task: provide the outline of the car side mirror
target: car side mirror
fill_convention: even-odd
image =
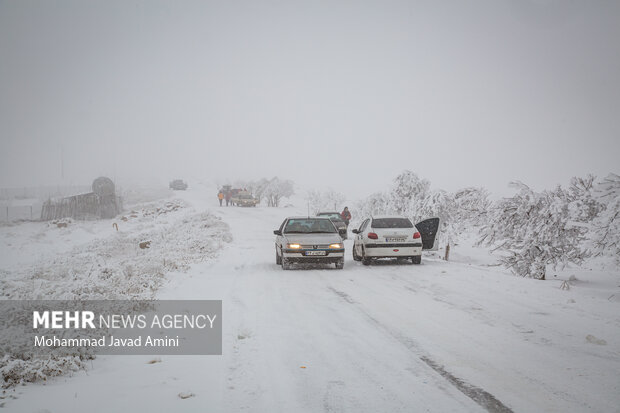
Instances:
[[[345,228],[341,228],[343,229],[339,229],[339,231],[338,231],[341,236],[345,236],[347,233],[347,229]]]
[[[282,231],[280,230],[275,230],[272,232],[276,235],[280,236],[282,235]]]
[[[361,232],[357,229],[354,229],[353,228],[352,233],[356,234],[358,234]]]

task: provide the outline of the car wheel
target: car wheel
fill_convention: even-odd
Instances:
[[[278,255],[277,248],[276,249],[276,263],[277,265],[281,265],[282,264],[282,260],[280,255]]]
[[[362,249],[362,261],[363,265],[370,265],[371,263],[371,258],[365,256],[365,251],[366,250]]]
[[[282,258],[282,269],[285,270],[289,270],[291,269],[291,265],[288,259],[283,257]]]
[[[421,255],[417,256],[413,256],[411,259],[413,264],[421,264]]]
[[[344,258],[340,258],[335,264],[335,268],[338,269],[343,269],[344,267]]]

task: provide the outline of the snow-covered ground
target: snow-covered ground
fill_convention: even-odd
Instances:
[[[42,290],[48,294],[58,282],[65,297],[72,284],[58,276],[65,271],[78,278],[87,276],[75,264],[78,258],[94,265],[104,260],[121,280],[128,267],[142,269],[155,262],[160,276],[152,289],[160,299],[223,299],[224,317],[223,356],[101,356],[92,361],[89,369],[46,381],[5,390],[0,401],[11,412],[212,411],[328,411],[380,412],[412,411],[620,412],[620,278],[616,267],[570,269],[547,281],[518,278],[495,266],[487,251],[464,245],[454,249],[450,263],[427,255],[420,266],[383,263],[367,267],[350,259],[351,240],[347,241],[347,260],[344,271],[330,268],[283,271],[275,262],[272,232],[287,215],[305,214],[305,207],[273,208],[219,208],[213,187],[191,186],[188,191],[175,193],[179,200],[152,201],[112,229],[111,222],[71,222],[67,228],[52,227],[42,222],[0,227],[1,281],[5,295],[23,297]],[[35,270],[48,274],[37,284],[29,274]],[[110,293],[103,284],[98,292],[87,291],[86,297]],[[152,248],[144,251],[135,245],[149,238]],[[156,209],[178,204],[178,208],[158,215]],[[559,289],[562,281],[575,276],[568,290]],[[157,246],[159,239],[162,245],[181,245],[172,252]],[[169,255],[178,268],[163,263]],[[180,228],[178,238],[168,233],[173,228]],[[210,245],[207,252],[200,252],[201,245]],[[199,228],[206,219],[209,228]]]

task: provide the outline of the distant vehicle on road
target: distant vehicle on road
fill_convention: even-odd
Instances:
[[[289,217],[284,220],[279,229],[274,231],[276,238],[275,242],[276,256],[276,264],[281,265],[284,270],[292,269],[292,263],[334,263],[337,269],[342,269],[344,265],[344,246],[341,236],[333,223],[329,218],[317,217]]]
[[[343,240],[346,240],[348,238],[347,231],[347,226],[343,220],[339,212],[330,211],[328,212],[319,212],[316,217],[326,217],[330,219],[334,224],[338,230],[341,235]]]
[[[422,250],[436,250],[436,238],[439,226],[439,218],[431,218],[414,225],[407,217],[399,216],[377,216],[364,219],[359,228],[352,231],[355,235],[353,250],[353,260],[362,261],[364,265],[369,265],[373,259],[386,258],[402,258],[411,259],[413,264],[420,264]]]
[[[252,196],[249,192],[245,191],[241,191],[232,196],[233,205],[241,206],[254,207],[259,203],[258,199]]]
[[[176,180],[171,181],[169,185],[169,188],[175,190],[186,190],[188,186],[183,180],[179,179],[174,179]]]

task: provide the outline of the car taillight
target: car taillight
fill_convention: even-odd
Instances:
[[[416,232],[413,234],[413,238],[415,239],[419,239],[421,236],[422,235],[418,232]]]
[[[378,235],[375,233],[371,232],[367,234],[367,237],[370,239],[378,239]]]

